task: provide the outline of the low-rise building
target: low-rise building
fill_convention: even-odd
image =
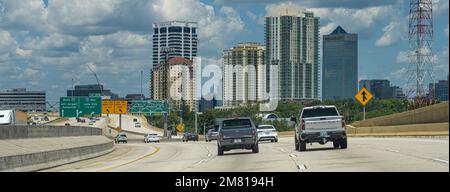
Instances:
[[[17,88],[0,92],[0,109],[3,110],[9,110],[9,109],[25,111],[46,111],[46,91],[28,91],[24,88]]]

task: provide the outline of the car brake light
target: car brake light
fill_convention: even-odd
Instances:
[[[305,122],[306,121],[302,120],[301,125],[301,129],[304,130],[305,130]]]

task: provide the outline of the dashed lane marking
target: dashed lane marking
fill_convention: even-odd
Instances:
[[[449,164],[449,161],[448,160],[444,160],[436,158],[432,160],[440,162],[442,163]]]
[[[307,169],[306,165],[302,164],[298,164],[297,166],[299,170],[306,170]]]
[[[398,153],[400,153],[400,151],[392,149],[387,149],[387,151]]]

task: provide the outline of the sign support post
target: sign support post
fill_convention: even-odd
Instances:
[[[122,128],[122,114],[119,114],[119,127]]]
[[[363,106],[363,120],[367,119],[366,118],[365,111],[365,106]]]

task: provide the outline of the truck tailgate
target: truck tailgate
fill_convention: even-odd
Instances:
[[[328,129],[333,129],[342,127],[342,121],[340,116],[329,116],[325,117],[318,117],[306,118],[302,119],[305,121],[305,129],[308,130]]]
[[[231,129],[224,129],[221,131],[224,139],[244,138],[249,138],[253,137],[252,128],[235,128]]]

